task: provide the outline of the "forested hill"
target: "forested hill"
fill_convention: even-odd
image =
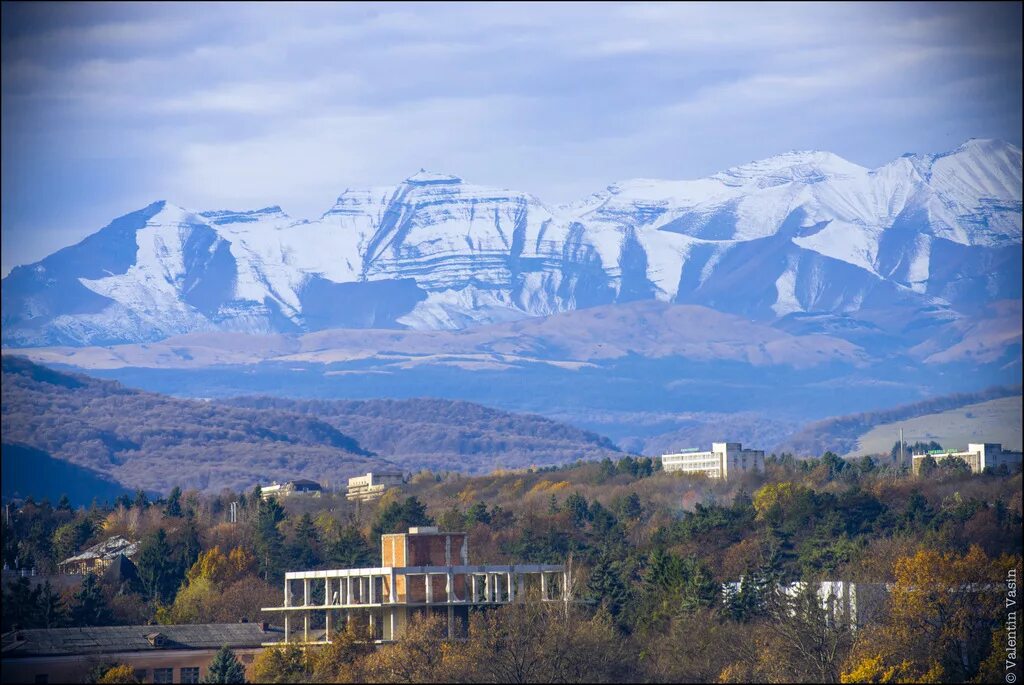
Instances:
[[[118,383],[49,369],[16,356],[3,356],[2,424],[3,442],[34,448],[61,460],[108,475],[127,487],[165,492],[175,485],[215,491],[225,487],[250,489],[254,484],[305,476],[333,486],[343,484],[348,477],[380,468],[451,470],[485,474],[494,469],[598,459],[618,452],[606,438],[539,417],[511,414],[469,403],[440,400],[393,400],[307,402],[249,397],[229,402],[180,399],[127,388]]]
[[[55,371],[6,354],[2,361],[2,431],[4,443],[19,444],[40,450],[54,457],[111,476],[125,486],[165,492],[175,485],[216,491],[224,487],[249,489],[258,482],[305,477],[336,484],[349,475],[392,465],[361,447],[355,439],[312,417],[284,412],[229,406],[221,403],[173,398],[126,388],[118,383]]]
[[[354,437],[365,447],[409,470],[427,468],[435,471],[454,470],[472,473],[488,473],[494,469],[553,464],[620,456],[617,447],[605,437],[536,415],[511,413],[468,402],[425,398],[398,400],[299,400],[273,397],[243,397],[227,400],[230,405],[293,412],[315,417]]]

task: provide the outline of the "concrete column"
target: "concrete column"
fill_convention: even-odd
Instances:
[[[304,606],[309,606],[310,602],[310,591],[309,578],[303,579]]]
[[[353,603],[352,592],[352,577],[348,576],[345,580],[346,588],[345,594],[344,603],[349,605]]]
[[[291,606],[291,594],[290,581],[287,579],[285,579],[284,584],[284,604],[286,607]]]
[[[507,588],[508,592],[507,601],[511,604],[514,600],[514,592],[515,594],[513,576],[512,572],[507,572]]]
[[[330,610],[325,611],[325,640],[330,643],[331,640],[331,631]]]
[[[425,600],[427,604],[431,604],[433,600],[431,577],[429,573],[424,574],[425,590]]]
[[[540,573],[541,589],[541,600],[543,601],[548,599],[547,588],[547,582],[546,573],[542,572]]]
[[[484,602],[487,603],[491,602],[491,573],[484,573]]]
[[[369,625],[371,637],[374,639],[376,638],[375,625],[375,614],[372,608],[369,612]]]
[[[331,604],[331,581],[329,577],[324,579],[325,588],[324,589],[324,599],[323,603],[325,607]]]
[[[398,602],[398,596],[396,582],[396,575],[393,569],[390,574],[390,596],[389,601],[393,604]],[[392,629],[394,620],[393,613],[392,615]]]
[[[303,642],[309,642],[309,612],[305,611],[303,613]]]
[[[446,574],[446,587],[447,603],[450,604],[453,602],[453,592],[454,586],[453,579],[453,575],[449,569]]]
[[[368,595],[370,605],[371,604],[375,603],[375,576],[369,576],[368,579],[369,590]]]
[[[289,639],[290,625],[290,621],[288,612],[284,612],[284,642],[288,643]]]

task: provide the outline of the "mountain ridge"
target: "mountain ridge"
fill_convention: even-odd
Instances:
[[[343,486],[349,477],[380,470],[414,472],[425,468],[481,474],[497,469],[547,465],[622,454],[614,444],[600,435],[535,415],[517,414],[467,402],[427,399],[352,401],[297,400],[248,396],[228,400],[179,398],[135,389],[116,382],[38,365],[22,357],[6,354],[2,357],[2,427],[5,446],[26,457],[17,466],[23,475],[35,459],[52,471],[51,458],[69,465],[60,469],[93,475],[127,487],[166,492],[174,485],[216,491],[223,487],[248,490],[255,484],[306,477],[333,487]],[[20,477],[22,490],[31,483]]]
[[[827,152],[789,152],[691,181],[622,180],[577,203],[551,208],[530,194],[467,184],[460,177],[421,171],[394,187],[346,190],[320,218],[295,220],[275,205],[256,210],[189,210],[161,201],[124,216],[84,240],[31,265],[16,267],[3,281],[3,345],[9,347],[147,342],[191,331],[234,330],[255,333],[298,333],[330,328],[457,329],[639,299],[702,305],[766,322],[795,313],[853,313],[886,307],[907,313],[934,306],[955,317],[989,300],[1020,298],[1020,148],[1000,141],[972,140],[947,153],[901,157],[872,171]]]

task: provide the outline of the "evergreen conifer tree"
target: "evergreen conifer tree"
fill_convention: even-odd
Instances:
[[[97,626],[109,624],[113,618],[94,574],[87,573],[79,590],[74,596],[75,602],[71,610],[72,620],[75,626]]]
[[[175,486],[170,493],[165,510],[165,514],[170,517],[178,517],[182,516],[182,510],[180,502],[182,493],[180,486]]]
[[[292,562],[299,568],[305,570],[311,569],[320,562],[320,557],[317,551],[317,530],[309,513],[305,513],[300,519],[295,530],[295,541],[291,551]]]
[[[41,587],[39,598],[40,625],[44,628],[51,628],[62,627],[67,621],[67,608],[64,601],[59,592],[57,592],[47,579]]]
[[[245,672],[244,668],[235,655],[228,647],[224,646],[215,655],[203,680],[204,683],[245,683]]]
[[[628,601],[628,590],[620,575],[610,554],[602,551],[591,574],[588,584],[588,589],[590,593],[608,612],[613,619],[617,620]]]
[[[281,571],[284,560],[284,539],[278,527],[278,523],[285,519],[285,514],[283,509],[274,497],[267,500],[258,499],[253,501],[258,502],[255,537],[255,548],[259,572],[268,581],[272,576],[276,578]]]

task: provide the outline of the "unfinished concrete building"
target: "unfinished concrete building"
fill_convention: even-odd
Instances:
[[[330,642],[332,632],[361,613],[367,618],[373,639],[380,641],[391,641],[401,636],[414,616],[432,613],[446,617],[449,638],[464,637],[471,607],[495,606],[518,601],[569,602],[573,591],[565,565],[469,565],[467,534],[459,532],[439,532],[436,527],[413,527],[407,533],[382,535],[382,558],[380,567],[368,568],[289,572],[285,574],[283,606],[263,609],[283,614],[284,632],[283,642],[322,644]]]

